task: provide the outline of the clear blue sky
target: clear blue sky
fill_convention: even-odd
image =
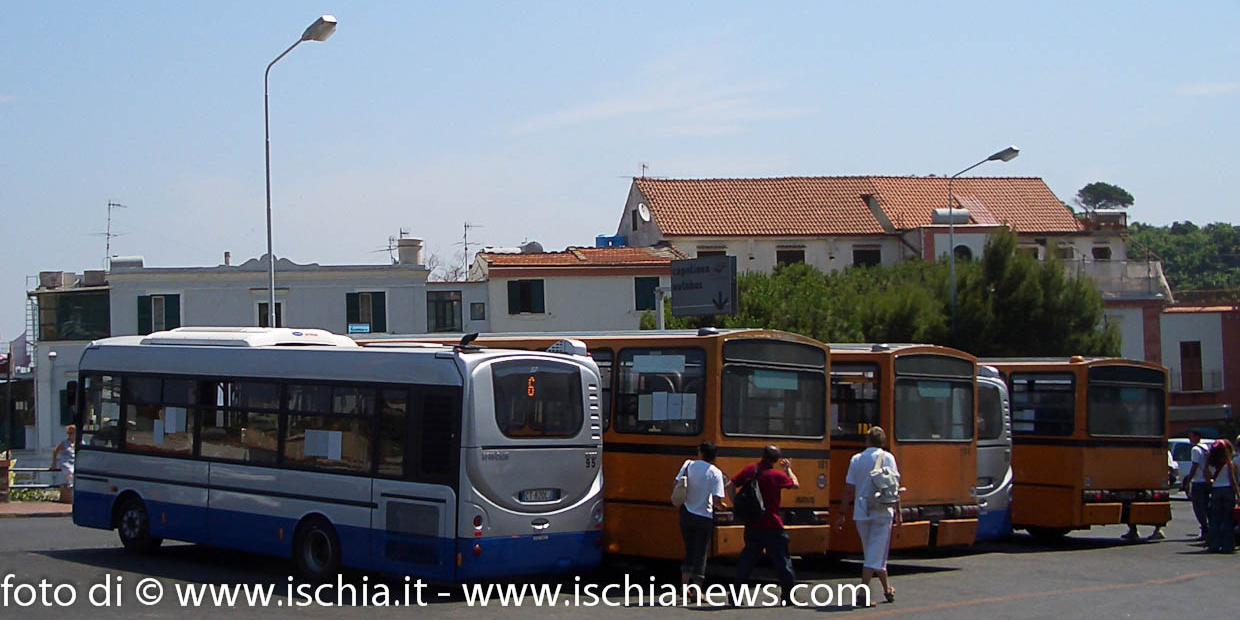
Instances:
[[[1235,2],[882,2],[374,2],[25,2],[6,5],[0,68],[0,189],[7,241],[0,266],[0,338],[11,339],[23,329],[25,278],[41,271],[101,268],[107,201],[128,205],[115,215],[113,254],[145,256],[147,266],[219,265],[226,250],[238,264],[265,251],[262,70],[321,13],[336,14],[340,27],[328,42],[302,44],[271,71],[272,172],[276,254],[300,262],[347,264],[387,262],[386,241],[402,227],[425,239],[428,250],[451,259],[465,221],[481,225],[473,238],[494,246],[537,240],[549,249],[592,244],[595,234],[615,232],[631,178],[645,161],[651,175],[678,177],[953,173],[1011,143],[1023,149],[1018,160],[979,167],[977,174],[1042,177],[1062,200],[1095,179],[1116,183],[1134,194],[1133,219],[1154,223],[1227,221],[1232,217],[1240,93],[1240,9]]]

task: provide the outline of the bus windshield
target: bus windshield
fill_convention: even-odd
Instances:
[[[724,433],[730,435],[751,435],[777,437],[824,437],[826,425],[825,378],[821,371],[774,369],[738,364],[727,364],[723,374],[722,423]]]
[[[978,440],[995,440],[1003,437],[1004,425],[1004,415],[1001,391],[999,387],[991,384],[978,382]]]
[[[1092,384],[1088,391],[1088,427],[1090,435],[1148,437],[1163,436],[1165,393],[1159,388]]]
[[[898,378],[896,382],[894,427],[896,439],[903,441],[967,441],[973,438],[973,387],[970,382],[938,379]]]

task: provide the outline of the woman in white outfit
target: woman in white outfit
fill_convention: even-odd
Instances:
[[[889,467],[898,474],[897,464],[893,455],[881,449],[886,441],[886,435],[882,427],[874,426],[867,434],[867,448],[851,458],[847,474],[842,506],[846,509],[850,509],[863,547],[864,561],[861,582],[868,590],[872,578],[877,575],[883,588],[884,596],[888,602],[894,602],[895,590],[889,585],[888,574],[886,566],[892,529],[901,525],[900,506],[871,508],[865,498],[872,497],[876,490],[869,476],[879,457],[883,459],[882,466]],[[842,509],[836,523],[836,529],[843,529],[844,513]]]

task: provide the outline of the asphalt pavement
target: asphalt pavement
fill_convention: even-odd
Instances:
[[[519,607],[472,604],[457,586],[431,585],[421,592],[426,606],[415,610],[395,606],[367,608],[367,617],[447,617],[480,618],[619,617],[716,618],[764,616],[820,617],[824,614],[853,618],[909,616],[923,618],[1162,618],[1214,609],[1219,617],[1240,616],[1240,555],[1224,556],[1204,553],[1190,541],[1197,528],[1187,501],[1173,501],[1174,519],[1161,542],[1121,542],[1122,526],[1102,527],[1070,535],[1061,545],[1044,546],[1021,534],[1010,541],[950,552],[902,554],[889,563],[897,602],[866,608],[822,600],[842,584],[855,583],[861,567],[857,559],[798,561],[798,580],[816,588],[820,604],[796,609],[718,607],[671,602],[657,589],[655,602],[645,596],[652,584],[659,587],[676,579],[677,567],[669,563],[614,562],[592,574],[532,580],[531,585],[558,588],[566,595],[554,606],[536,605],[527,597]],[[67,610],[56,605],[74,596],[72,610],[102,617],[216,617],[334,618],[356,605],[348,591],[329,588],[317,599],[299,597],[299,586],[309,595],[311,586],[290,580],[291,564],[286,560],[186,544],[168,543],[152,556],[136,556],[122,549],[114,532],[75,527],[68,517],[0,520],[0,580],[0,607],[7,618],[63,618]],[[267,605],[247,602],[243,593],[233,605],[212,603],[209,591],[200,605],[181,603],[180,596],[197,585],[270,587],[276,595]],[[401,578],[349,572],[341,580],[373,604],[386,602],[376,593],[388,590],[387,602],[402,601],[407,585]],[[609,602],[617,603],[624,584],[635,584],[628,606],[575,606],[571,594],[578,592],[577,602],[593,602],[581,593],[612,587]],[[733,565],[715,561],[708,578],[720,588],[731,580]],[[770,581],[773,574],[761,571],[755,577]],[[43,599],[25,605],[37,593]]]

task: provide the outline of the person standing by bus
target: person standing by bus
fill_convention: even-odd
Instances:
[[[75,446],[76,424],[65,427],[66,439],[56,446],[52,454],[52,463],[50,469],[54,470],[58,467],[64,475],[64,482],[61,487],[60,502],[72,504],[73,500],[73,484],[75,453]]]
[[[876,490],[871,479],[871,472],[879,467],[888,467],[898,475],[898,468],[894,456],[881,448],[886,442],[886,432],[880,426],[873,426],[866,435],[867,448],[852,457],[847,471],[842,506],[852,508],[852,513],[862,545],[864,560],[861,580],[868,592],[871,579],[877,575],[883,588],[885,600],[894,602],[895,589],[890,586],[887,568],[887,560],[893,527],[899,527],[902,522],[899,503],[893,506],[871,506],[867,499],[875,495]],[[842,511],[837,519],[836,528],[842,529],[845,515]],[[884,459],[878,466],[878,458]]]
[[[714,510],[723,508],[726,477],[720,469],[714,465],[718,448],[712,442],[704,441],[698,447],[698,460],[686,460],[676,477],[677,484],[683,478],[688,479],[684,502],[679,511],[679,523],[685,550],[684,560],[681,566],[682,584],[696,583],[700,587],[704,586],[705,570],[710,543],[714,530]]]
[[[1209,504],[1211,485],[1206,476],[1206,464],[1208,449],[1201,442],[1201,433],[1196,430],[1189,430],[1189,439],[1191,446],[1191,464],[1190,469],[1182,484],[1182,490],[1190,497],[1194,515],[1200,526],[1200,535],[1196,540],[1203,541],[1207,539],[1209,528]]]
[[[1207,467],[1212,486],[1211,495],[1210,536],[1207,540],[1207,552],[1233,554],[1235,550],[1234,516],[1233,512],[1240,492],[1240,475],[1233,460],[1235,453],[1231,442],[1227,439],[1219,439],[1212,446],[1208,456]]]
[[[784,527],[780,513],[781,491],[785,489],[799,489],[799,482],[788,459],[782,457],[780,449],[775,445],[769,445],[764,448],[761,461],[746,466],[732,480],[734,487],[739,490],[755,476],[765,509],[759,520],[744,523],[744,547],[737,563],[736,582],[745,584],[764,550],[779,578],[784,602],[789,602],[795,577],[789,552],[789,537]]]

